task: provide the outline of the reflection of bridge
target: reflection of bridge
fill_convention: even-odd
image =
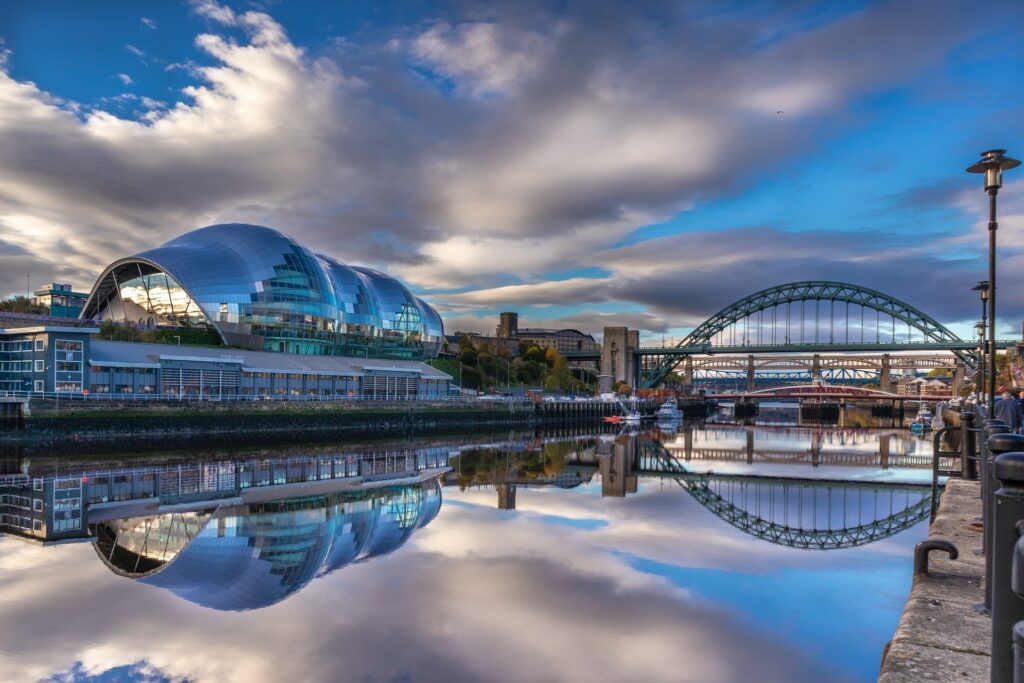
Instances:
[[[757,371],[777,371],[785,367],[810,373],[810,379],[820,379],[823,373],[874,374],[884,388],[890,383],[892,369],[921,369],[925,363],[954,370],[954,384],[958,388],[966,368],[976,366],[976,341],[963,340],[925,313],[887,294],[855,285],[826,281],[801,281],[758,291],[720,310],[673,347],[639,347],[636,336],[607,327],[601,369],[603,375],[630,381],[637,387],[656,387],[683,363],[683,383],[692,383],[701,363],[710,363],[704,369],[746,372],[751,390],[755,387]],[[573,360],[597,360],[595,354],[567,353]],[[762,356],[777,357],[781,365],[774,366]],[[917,352],[923,352],[921,361],[906,360]],[[838,354],[860,354],[847,360]],[[1003,349],[1013,342],[996,342]],[[742,367],[726,367],[730,363],[741,363]],[[894,367],[893,358],[900,359]]]
[[[773,543],[795,548],[828,550],[854,547],[884,539],[927,519],[930,513],[930,491],[928,487],[900,484],[768,477],[737,474],[693,473],[658,440],[642,437],[621,437],[614,440],[600,440],[596,449],[580,449],[570,459],[572,468],[595,468],[601,473],[603,495],[622,496],[637,492],[639,477],[654,477],[674,480],[699,503],[720,518],[743,532]]]

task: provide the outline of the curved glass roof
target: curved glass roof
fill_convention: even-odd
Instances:
[[[348,266],[331,257],[316,254],[289,236],[267,227],[244,224],[220,224],[193,230],[158,247],[112,263],[98,279],[81,314],[82,318],[122,320],[150,325],[211,325],[226,343],[255,349],[313,354],[419,359],[437,356],[444,327],[436,310],[414,295],[400,281],[376,270]]]
[[[219,610],[244,611],[272,605],[303,587],[314,578],[353,563],[395,551],[414,531],[432,520],[441,506],[441,489],[436,477],[421,484],[288,499],[251,505],[240,505],[195,512],[176,512],[140,518],[115,520],[94,526],[96,552],[114,572],[168,590],[193,603]]]

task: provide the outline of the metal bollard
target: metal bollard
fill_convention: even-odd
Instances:
[[[1013,679],[1014,683],[1024,683],[1024,621],[1015,624],[1013,632],[1013,646],[1014,668]]]
[[[993,510],[995,502],[995,491],[999,486],[994,474],[994,461],[997,456],[1011,452],[1024,452],[1024,436],[1009,433],[1008,428],[995,425],[987,427],[987,432],[993,432],[986,441],[987,461],[983,463],[982,474],[982,524],[982,550],[986,557],[986,566],[984,590],[985,599],[984,606],[986,611],[990,611],[992,606],[993,569],[994,565],[991,549],[994,542],[995,526],[993,522]]]
[[[1024,683],[1024,620],[1014,624],[1013,635],[1013,683]],[[1018,540],[1014,547],[1011,582],[1014,593],[1018,596],[1024,598],[1024,538]]]
[[[973,413],[965,412],[960,413],[961,429],[961,441],[960,445],[961,459],[961,478],[969,480],[976,480],[978,477],[978,465],[976,447],[976,441],[971,430],[973,426],[975,417]]]
[[[994,533],[986,565],[991,567],[991,612],[992,616],[991,679],[992,683],[1009,683],[1013,676],[1013,627],[1019,621],[1024,620],[1024,599],[1015,594],[1013,588],[1013,561],[1018,539],[1018,523],[1024,516],[1024,452],[1009,452],[996,456],[993,472],[1001,485],[995,493],[992,523]],[[997,438],[1005,439],[1007,435],[1001,435]]]

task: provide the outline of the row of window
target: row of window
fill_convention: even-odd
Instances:
[[[0,352],[15,353],[33,352],[33,340],[17,340],[15,341],[0,341]],[[43,339],[36,339],[34,343],[34,351],[45,351],[45,343]]]

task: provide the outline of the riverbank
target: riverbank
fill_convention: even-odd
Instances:
[[[947,483],[936,518],[930,527],[929,538],[951,541],[959,551],[959,559],[951,560],[941,551],[932,552],[928,573],[916,576],[899,625],[883,659],[879,683],[916,683],[922,681],[980,681],[989,679],[990,657],[991,619],[980,614],[974,607],[984,601],[982,586],[986,559],[976,553],[982,541],[977,522],[981,514],[980,486],[978,482],[950,479]]]
[[[127,442],[134,447],[154,443],[204,441],[239,437],[292,436],[371,437],[382,434],[431,434],[488,429],[530,428],[565,422],[600,422],[602,416],[620,414],[618,403],[583,402],[477,401],[453,402],[341,401],[329,402],[307,401],[185,402],[119,402],[82,401],[56,402],[32,402],[21,421],[21,428],[0,432],[0,443],[41,450],[85,443],[122,446]],[[653,401],[638,404],[639,411],[652,414],[658,407]]]

